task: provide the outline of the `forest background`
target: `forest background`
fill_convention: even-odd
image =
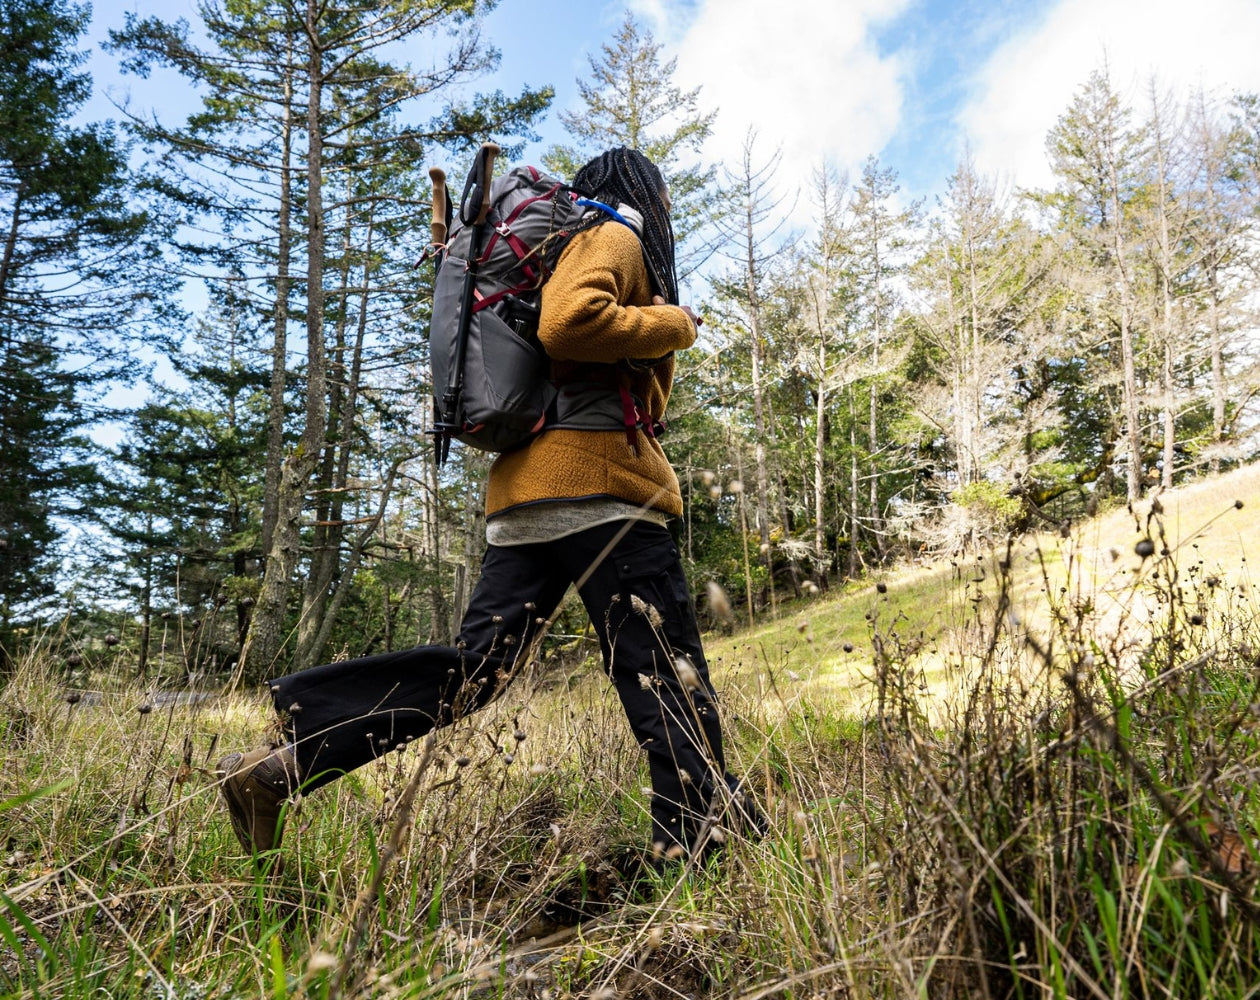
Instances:
[[[560,175],[609,144],[639,146],[667,170],[689,290],[706,311],[703,341],[682,359],[666,443],[687,502],[679,533],[692,581],[716,584],[752,620],[780,594],[833,585],[903,556],[975,548],[1023,527],[1053,523],[1251,461],[1256,453],[1256,216],[1260,190],[1260,86],[1167,82],[1154,62],[1139,74],[1116,74],[1107,48],[1075,40],[1088,62],[1043,136],[1041,169],[1009,178],[993,171],[994,123],[1021,111],[995,102],[958,147],[928,122],[918,139],[950,161],[914,159],[915,198],[885,157],[914,141],[854,124],[844,161],[773,131],[804,104],[822,133],[838,128],[828,95],[755,86],[738,100],[767,133],[717,124],[735,110],[709,103],[710,84],[653,35],[670,21],[650,6],[603,23],[600,40],[580,54],[575,98],[557,108],[546,50],[538,46],[538,79],[477,91],[517,38],[492,36],[493,4],[403,0],[343,4],[239,2],[199,7],[186,24],[143,14],[116,18],[94,63],[180,98],[99,113],[83,63],[90,9],[60,0],[0,0],[0,193],[5,235],[0,280],[0,643],[10,656],[49,622],[67,623],[78,662],[100,646],[125,646],[140,675],[266,677],[277,669],[449,638],[480,563],[485,456],[462,450],[440,470],[428,444],[427,312],[428,167],[439,162],[458,179],[478,142],[493,136],[514,160],[528,151]],[[872,122],[897,79],[859,46],[841,85],[869,88]],[[1247,31],[1216,8],[1177,26],[1188,42],[1207,29],[1225,54]],[[727,36],[695,13],[715,52]],[[757,79],[730,56],[720,74]]]

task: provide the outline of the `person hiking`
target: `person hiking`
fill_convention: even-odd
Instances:
[[[598,391],[618,401],[618,425],[545,428],[524,446],[498,456],[489,473],[486,504],[487,550],[454,647],[428,645],[317,666],[269,682],[288,743],[226,756],[219,764],[220,787],[237,837],[247,851],[266,851],[280,844],[283,803],[300,787],[305,793],[476,710],[500,694],[573,583],[597,632],[603,661],[650,768],[652,842],[655,856],[680,857],[704,846],[715,820],[732,829],[759,830],[763,820],[726,765],[719,714],[679,553],[666,523],[683,512],[678,480],[658,440],[674,374],[674,352],[693,345],[700,320],[688,306],[679,305],[669,196],[661,172],[639,151],[618,147],[582,166],[572,186],[590,198],[590,208],[563,246],[542,294],[538,333],[560,393]]]

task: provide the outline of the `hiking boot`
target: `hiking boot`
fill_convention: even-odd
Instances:
[[[243,847],[251,853],[265,852],[279,846],[282,834],[281,814],[284,803],[299,784],[297,766],[291,749],[287,747],[274,748],[264,747],[245,754],[235,753],[227,755],[218,764],[217,773],[234,832]]]

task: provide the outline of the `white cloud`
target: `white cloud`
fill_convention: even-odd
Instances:
[[[1260,35],[1260,3],[1251,0],[1150,0],[1138,6],[1130,0],[1064,0],[1032,28],[996,50],[977,76],[976,98],[958,114],[959,125],[969,135],[978,167],[1026,187],[1049,187],[1053,182],[1045,152],[1045,138],[1090,73],[1107,63],[1114,87],[1128,99],[1138,114],[1144,113],[1148,82],[1154,73],[1160,86],[1183,98],[1195,87],[1226,96],[1237,90],[1260,91],[1260,62],[1254,51]]]
[[[678,59],[676,81],[685,88],[701,86],[701,106],[719,111],[707,156],[737,167],[749,127],[757,130],[757,155],[767,160],[777,147],[782,150],[781,183],[785,191],[807,184],[810,173],[826,159],[839,168],[852,170],[871,153],[879,151],[895,132],[901,117],[904,67],[896,56],[881,55],[872,40],[871,23],[896,16],[911,0],[827,0],[701,0],[690,13],[670,4],[668,13],[688,20],[669,37],[682,39],[673,52]],[[656,20],[666,13],[659,0],[639,0],[638,10]]]

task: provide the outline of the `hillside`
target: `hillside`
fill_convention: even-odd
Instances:
[[[1049,594],[1096,634],[1139,648],[1151,613],[1168,589],[1170,572],[1183,599],[1229,592],[1231,603],[1244,605],[1256,617],[1247,555],[1260,551],[1260,466],[1250,466],[1143,500],[1136,510],[1114,509],[1068,528],[1067,533],[1036,533],[1014,542],[1007,592],[1018,617],[1034,635],[1049,630]],[[846,584],[815,597],[779,605],[777,617],[731,637],[710,641],[710,655],[718,675],[738,685],[764,684],[767,676],[787,685],[794,696],[840,712],[867,704],[872,696],[873,657],[872,636],[878,634],[931,689],[948,693],[979,639],[988,635],[1003,585],[1005,550],[964,558],[900,565],[872,580]],[[1145,559],[1135,551],[1140,540],[1152,538],[1155,555]]]
[[[223,751],[255,739],[268,710],[257,692],[201,701],[160,701],[137,683],[99,701],[67,696],[56,648],[28,657],[2,692],[0,858],[0,994],[20,998],[156,997],[471,998],[663,1000],[792,997],[1253,997],[1260,963],[1260,820],[1253,791],[1260,755],[1252,649],[1260,648],[1246,555],[1255,549],[1260,470],[1250,468],[1161,497],[1152,557],[1136,555],[1150,511],[1112,511],[1061,534],[1020,540],[1004,587],[1003,554],[901,569],[780,611],[779,620],[709,645],[723,699],[726,759],[769,818],[760,839],[713,831],[719,855],[704,865],[655,868],[646,852],[646,767],[606,677],[585,665],[566,677],[553,663],[520,679],[507,696],[427,741],[293,802],[281,864],[257,866],[241,854],[220,804],[213,763]],[[1055,653],[1040,660],[1059,684],[1024,684],[1017,675],[1038,645]],[[1162,655],[1138,686],[1126,665],[1147,648]],[[875,725],[867,708],[883,693],[886,711]],[[1007,598],[1022,626],[1000,612]]]

